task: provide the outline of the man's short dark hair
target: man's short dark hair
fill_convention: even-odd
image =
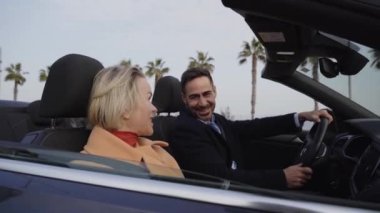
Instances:
[[[182,93],[185,93],[185,88],[186,84],[196,78],[201,77],[207,77],[210,81],[213,86],[213,80],[209,71],[209,70],[202,68],[191,68],[189,69],[188,69],[182,74],[181,79],[181,87]]]

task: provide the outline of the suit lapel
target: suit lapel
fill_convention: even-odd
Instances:
[[[200,121],[193,116],[189,110],[186,109],[182,111],[181,112],[180,116],[185,116],[183,117],[187,119],[186,123],[187,122],[191,125],[198,126],[201,128],[205,129],[207,135],[200,137],[205,137],[210,138],[210,140],[216,148],[219,153],[223,158],[227,160],[226,164],[228,165],[231,161],[231,150],[233,146],[233,141],[229,141],[230,138],[228,130],[226,125],[223,121],[220,115],[216,114],[214,114],[215,116],[215,120],[217,124],[220,128],[223,134],[219,134],[208,125]]]
[[[215,120],[222,132],[222,135],[220,135],[221,141],[223,141],[226,148],[226,155],[229,163],[233,161],[238,161],[236,160],[241,158],[238,156],[237,155],[239,147],[238,141],[234,138],[232,133],[230,132],[231,130],[226,121],[224,118],[217,114],[215,114]],[[232,165],[227,165],[230,166]]]

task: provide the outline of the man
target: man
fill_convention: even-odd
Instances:
[[[260,171],[244,170],[244,165],[242,153],[242,145],[254,138],[264,137],[288,133],[295,133],[299,131],[304,120],[319,122],[321,116],[328,118],[331,123],[333,117],[325,110],[289,114],[280,116],[257,119],[242,121],[231,121],[218,114],[214,113],[215,106],[216,90],[210,73],[206,69],[193,68],[184,72],[181,79],[182,98],[186,107],[180,114],[176,121],[176,127],[171,138],[171,148],[182,169],[204,173],[262,187],[281,189],[290,188],[290,189],[302,187],[311,177],[312,173],[311,168],[300,165],[296,165],[290,166],[282,170],[266,170]]]

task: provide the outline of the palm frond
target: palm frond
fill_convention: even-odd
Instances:
[[[161,72],[161,73],[165,74],[163,73],[168,73],[170,69],[166,67],[167,68],[163,68]]]
[[[213,72],[214,68],[214,66],[211,62],[215,60],[214,58],[208,55],[208,52],[198,51],[197,52],[197,57],[196,58],[192,57],[188,58],[190,59],[188,66],[188,70],[190,68],[201,68],[206,69],[210,72]]]
[[[15,67],[15,70],[18,72],[22,71],[21,70],[21,63],[17,63]]]
[[[251,56],[253,54],[251,53],[253,52],[244,50],[240,52],[238,56],[238,58],[246,58]]]
[[[258,55],[257,58],[261,61],[266,62],[266,55]]]
[[[251,46],[249,42],[245,41],[244,40],[242,47],[243,47],[243,51],[251,51]]]
[[[247,58],[243,58],[239,60],[239,64],[241,65],[247,62]]]
[[[162,74],[169,72],[169,68],[168,67],[164,67],[165,61],[162,61],[164,60],[160,58],[156,58],[154,61],[150,61],[148,62],[146,67],[147,69],[144,74],[149,77],[154,77],[157,79],[158,79],[164,75]]]

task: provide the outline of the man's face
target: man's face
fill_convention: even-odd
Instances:
[[[188,109],[199,119],[205,121],[211,121],[212,114],[215,108],[215,104],[216,92],[215,88],[207,77],[203,76],[194,79],[190,81],[185,85],[184,92],[182,95],[183,100]]]

